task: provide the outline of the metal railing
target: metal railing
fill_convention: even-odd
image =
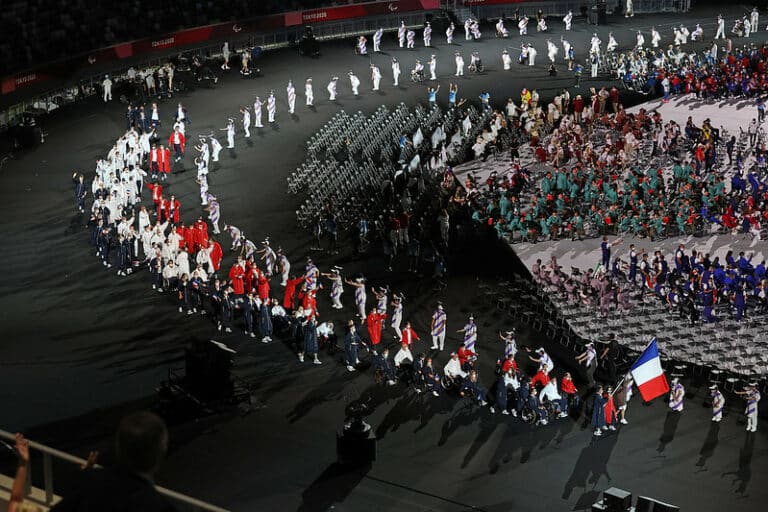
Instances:
[[[30,451],[41,452],[42,458],[43,490],[45,494],[45,506],[53,506],[55,497],[54,488],[54,476],[53,465],[54,459],[62,461],[78,467],[86,465],[86,460],[34,441],[29,441]],[[155,485],[155,489],[180,508],[180,510],[218,512],[227,512],[227,509],[222,508],[175,491]],[[15,442],[15,434],[0,429],[0,439]],[[31,488],[32,468],[30,463],[27,473],[27,481],[25,495],[28,495]],[[101,465],[95,464],[94,469],[103,469]]]
[[[540,9],[545,16],[564,16],[570,9],[576,17],[580,15],[582,6],[589,8],[594,5],[594,1],[575,0],[541,1],[534,0],[516,3],[487,5],[479,4],[470,4],[463,7],[470,9],[473,15],[483,19],[490,19],[502,17],[512,17],[516,10],[531,17]],[[633,9],[635,13],[679,12],[688,10],[690,6],[690,0],[633,0]],[[619,6],[623,16],[624,1],[611,0],[606,3],[609,15],[613,15],[614,10]]]

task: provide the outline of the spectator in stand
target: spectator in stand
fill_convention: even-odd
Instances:
[[[170,512],[176,509],[154,488],[153,481],[167,450],[168,444],[168,432],[163,420],[153,413],[144,411],[131,414],[122,419],[119,425],[115,442],[116,465],[110,468],[85,470],[75,488],[69,492],[65,492],[62,501],[52,508],[53,512],[74,512],[100,510],[106,510],[124,512]]]

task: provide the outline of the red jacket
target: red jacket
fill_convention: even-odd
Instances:
[[[368,330],[372,345],[378,345],[381,340],[382,325],[383,321],[386,317],[386,313],[381,313],[375,312],[368,315],[366,319],[367,325]]]
[[[420,339],[412,328],[407,327],[402,330],[402,335],[401,342],[403,346],[409,346],[416,340]]]
[[[563,378],[560,383],[561,391],[567,394],[575,394],[577,391],[573,382],[572,379]]]
[[[194,245],[195,251],[202,247],[207,247],[208,243],[208,238],[207,225],[203,220],[198,220],[191,229],[192,231],[192,242]],[[190,242],[188,239],[188,245]]]
[[[288,310],[289,309],[293,309],[294,305],[293,299],[295,293],[296,287],[304,281],[304,277],[297,277],[299,278],[291,279],[287,280],[285,289],[284,294],[283,303],[283,307]]]
[[[223,251],[220,245],[217,241],[212,241],[211,247],[210,258],[213,266],[213,270],[217,272],[220,268],[220,266],[223,256]]]
[[[269,281],[265,274],[262,271],[258,270],[257,277],[257,290],[259,298],[263,301],[269,298],[270,290],[270,286]]]
[[[235,295],[243,295],[245,290],[244,289],[244,280],[245,272],[244,268],[240,265],[236,263],[236,264],[232,266],[229,272],[229,278],[232,282],[232,285]]]
[[[180,140],[181,152],[184,153],[185,146],[185,142],[186,142],[184,134],[180,132],[178,132],[179,140]],[[170,134],[168,141],[169,142],[169,146],[174,146],[174,136],[176,133],[174,130],[174,132]]]
[[[510,369],[514,369],[516,372],[518,368],[517,362],[513,359],[505,359],[502,365],[502,372],[505,373],[509,372]]]
[[[170,148],[164,148],[161,152],[160,167],[160,171],[164,173],[170,173],[171,168],[170,167],[171,157]]]
[[[469,358],[476,356],[476,354],[472,351],[463,347],[459,348],[457,352],[462,368]]]
[[[607,401],[604,407],[605,417],[606,424],[609,425],[615,422],[616,409],[614,402],[614,398],[606,393],[603,397],[607,399]]]
[[[535,387],[537,384],[541,384],[542,387],[546,386],[550,381],[550,378],[548,374],[542,371],[538,371],[531,380],[530,384],[531,388]]]
[[[172,201],[167,199],[167,204],[168,214],[174,224],[179,224],[180,220],[180,215],[181,203],[177,198]]]
[[[153,202],[157,205],[162,198],[163,188],[162,184],[158,183],[154,184],[150,183],[147,183],[148,188],[152,191],[152,198]]]

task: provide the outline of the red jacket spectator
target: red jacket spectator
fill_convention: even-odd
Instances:
[[[180,214],[181,204],[179,200],[172,195],[168,201],[167,212],[168,216],[172,223],[176,224],[180,224]]]
[[[184,153],[185,147],[185,142],[186,142],[184,134],[179,131],[175,131],[170,134],[168,141],[169,147],[173,147],[177,143],[175,137],[178,136],[179,144],[181,148],[181,152]]]
[[[401,331],[402,335],[401,342],[403,346],[409,346],[415,341],[420,339],[412,327],[406,327]]]
[[[457,355],[458,355],[461,367],[463,368],[466,362],[471,358],[477,356],[474,352],[462,346],[457,350]]]
[[[162,154],[161,164],[160,168],[161,172],[166,174],[170,173],[171,167],[171,154],[169,148],[162,148],[161,154]]]
[[[506,359],[505,359],[502,365],[502,373],[508,373],[511,368],[515,371],[519,370],[518,369],[518,366],[514,358],[508,358]]]
[[[561,379],[560,386],[562,392],[569,395],[576,394],[577,391],[575,385],[570,377],[565,376]]]

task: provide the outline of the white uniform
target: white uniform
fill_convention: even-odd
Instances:
[[[435,80],[437,79],[436,74],[436,67],[437,63],[436,56],[433,55],[430,60],[429,63],[430,76],[430,80]]]
[[[535,64],[535,58],[537,54],[536,50],[533,46],[529,45],[528,50],[528,62],[529,66],[534,66]]]
[[[473,19],[469,18],[465,21],[464,25],[465,31],[465,39],[466,41],[470,41],[472,37],[471,36],[471,32],[472,20]]]
[[[502,58],[503,68],[506,71],[511,69],[512,63],[512,59],[508,52],[505,49],[502,54]]]
[[[554,64],[556,56],[558,52],[558,47],[550,40],[547,41],[548,51],[548,57],[552,64],[553,62]]]
[[[455,28],[455,26],[452,22],[446,30],[446,36],[447,44],[452,44]]]
[[[270,92],[267,103],[268,116],[268,120],[271,124],[275,122],[276,108],[276,100],[273,92]]]
[[[654,28],[652,28],[651,33],[651,41],[652,47],[657,48],[659,47],[659,42],[661,41],[661,37],[659,32]]]
[[[720,38],[725,39],[725,30],[724,19],[719,15],[717,19],[717,31],[715,36],[715,40]]]
[[[399,84],[399,77],[401,73],[400,66],[399,62],[395,61],[392,62],[393,82],[396,88]]]
[[[644,37],[642,33],[638,31],[636,38],[636,48],[638,49],[642,49],[644,45],[645,41]]]
[[[425,47],[429,47],[431,46],[431,42],[432,30],[431,25],[428,21],[423,32],[423,39],[424,45]]]
[[[527,35],[527,31],[528,19],[527,17],[523,17],[518,23],[519,33],[519,35],[524,36],[522,35]]]
[[[599,38],[598,38],[596,34],[595,33],[591,39],[590,48],[590,53],[600,53],[600,46],[601,42]]]
[[[242,122],[245,135],[243,135],[247,138],[251,137],[250,136],[250,132],[251,116],[249,109],[244,109],[242,114],[243,116]]]
[[[374,52],[380,52],[380,46],[382,37],[384,32],[383,28],[379,28],[373,35],[373,38]]]
[[[610,34],[609,35],[609,39],[607,45],[607,50],[608,52],[612,52],[616,50],[618,46],[618,44],[615,38],[612,33]]]
[[[336,100],[337,90],[337,80],[339,79],[334,77],[329,83],[327,87],[327,90],[329,94],[329,99],[330,101],[334,101]]]
[[[103,102],[111,101],[112,97],[112,82],[110,78],[106,76],[102,83],[103,89]]]
[[[377,66],[373,65],[371,69],[371,76],[373,84],[373,91],[379,91],[380,89],[381,76],[381,72]]]
[[[354,95],[357,96],[359,95],[359,90],[360,82],[359,78],[355,75],[351,73],[350,72],[349,76],[351,87]]]
[[[211,145],[211,157],[213,162],[219,162],[219,154],[222,149],[221,145],[217,139],[213,137],[210,137]]]
[[[625,17],[632,17],[634,16],[633,5],[633,0],[626,0]]]
[[[463,76],[464,74],[464,61],[463,57],[459,54],[456,54],[455,60],[456,64],[456,75],[454,76]]]
[[[312,80],[308,78],[305,84],[305,88],[306,106],[313,106],[314,97],[313,90]]]
[[[226,129],[227,133],[228,148],[230,149],[234,148],[235,125],[233,120],[230,120],[228,124]]]
[[[565,29],[566,31],[570,31],[572,26],[573,14],[570,10],[567,15],[563,18],[563,20],[565,24]]]
[[[750,17],[752,33],[753,32],[757,32],[758,31],[759,13],[757,9],[758,8],[754,8],[751,13],[751,19]]]
[[[263,102],[257,96],[254,102],[254,113],[255,127],[259,128],[263,127],[262,120],[262,110]]]
[[[408,30],[406,36],[407,42],[406,47],[409,49],[414,49],[415,47],[415,35],[416,37],[415,31],[412,30]]]
[[[404,22],[401,22],[401,26],[398,29],[398,35],[399,47],[402,48],[404,47],[406,38],[406,34],[407,30],[405,26]]]
[[[293,86],[292,81],[289,80],[287,87],[287,94],[289,110],[289,114],[294,114],[295,109],[296,95],[295,87]]]

